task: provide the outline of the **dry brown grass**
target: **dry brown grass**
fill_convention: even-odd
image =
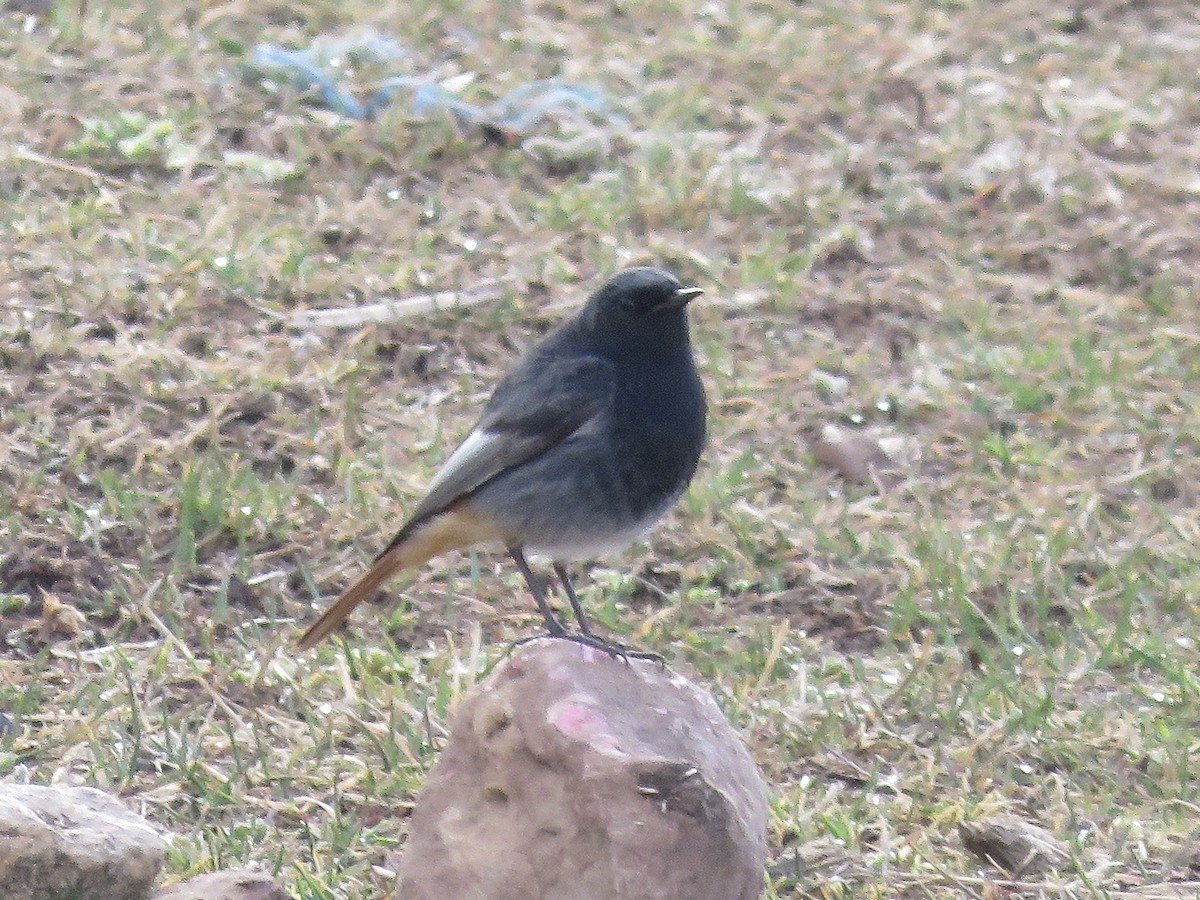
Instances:
[[[285,648],[317,599],[337,592],[388,536],[511,358],[615,267],[657,259],[709,291],[694,326],[713,405],[713,442],[690,496],[646,545],[592,568],[583,597],[600,618],[711,683],[775,786],[773,896],[942,897],[1128,896],[1141,885],[1200,880],[1196,838],[1199,415],[1200,17],[1179,3],[765,3],[443,4],[408,13],[365,4],[222,4],[197,11],[65,6],[0,19],[0,589],[0,708],[17,726],[0,736],[0,776],[110,786],[181,838],[170,862],[172,875],[249,861],[276,869],[300,898],[384,896],[406,809],[434,755],[453,701],[535,617],[516,576],[498,555],[448,558],[395,587],[396,608],[358,617],[346,644],[296,659]],[[546,74],[597,84],[620,102],[630,124],[604,130],[604,152],[563,163],[392,107],[377,123],[351,123],[305,104],[292,88],[269,93],[243,66],[255,41],[293,43],[370,23],[412,48],[414,69],[477,75],[466,94],[481,100]],[[1019,813],[1068,841],[1071,864],[1034,881],[1015,881],[965,852],[955,826],[999,810]],[[294,329],[292,312],[472,286],[493,278],[509,286],[503,301],[358,330]],[[847,484],[815,463],[807,438],[826,422],[869,429],[903,461],[900,481],[884,490]],[[158,144],[123,152],[112,139],[158,127]]]

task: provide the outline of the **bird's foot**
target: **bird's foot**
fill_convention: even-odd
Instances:
[[[589,632],[568,632],[561,634],[553,634],[549,637],[565,640],[595,649],[605,653],[615,659],[619,658],[624,660],[635,659],[646,660],[662,664],[664,658],[659,654],[637,650],[622,644],[605,639]]]
[[[578,633],[573,633],[563,636],[566,640],[571,640],[607,653],[614,658],[633,659],[643,659],[661,664],[665,661],[660,654],[643,651],[600,637],[593,632],[586,625],[582,625]]]
[[[664,660],[660,654],[638,650],[619,643],[607,640],[593,633],[569,631],[564,628],[555,629],[551,628],[544,634],[531,636],[519,639],[512,644],[512,649],[534,640],[545,638],[560,639],[592,648],[605,653],[615,659],[619,658],[624,660],[637,659],[663,664]]]

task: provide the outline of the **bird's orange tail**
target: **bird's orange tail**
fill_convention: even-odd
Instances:
[[[313,647],[338,627],[359,603],[370,596],[385,582],[400,570],[414,567],[443,552],[500,537],[499,530],[473,512],[465,503],[442,512],[414,528],[407,527],[400,533],[411,532],[392,546],[303,634],[298,643],[298,649],[302,651]]]
[[[358,604],[368,597],[403,566],[402,552],[405,547],[401,544],[389,551],[377,560],[367,572],[361,577],[303,634],[298,643],[298,648],[303,651],[311,648],[321,641],[341,624]]]

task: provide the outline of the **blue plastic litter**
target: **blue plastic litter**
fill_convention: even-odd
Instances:
[[[372,32],[339,39],[320,38],[303,50],[290,50],[275,44],[259,44],[253,50],[251,60],[260,69],[286,71],[294,85],[303,90],[316,89],[327,108],[349,118],[370,120],[400,92],[410,92],[410,109],[415,116],[422,117],[438,110],[446,110],[464,125],[495,128],[507,134],[519,135],[529,131],[548,119],[557,120],[592,117],[608,122],[621,122],[620,118],[612,113],[603,93],[593,87],[550,79],[542,79],[517,87],[491,103],[480,106],[464,101],[441,86],[430,75],[397,75],[383,81],[364,102],[342,84],[333,62],[342,58],[363,57],[386,63],[408,58],[410,54],[396,41]]]
[[[252,60],[255,65],[265,69],[276,68],[289,70],[293,83],[302,90],[318,89],[325,104],[331,109],[346,117],[358,119],[370,118],[370,110],[352,95],[340,87],[335,79],[312,59],[310,51],[291,51],[277,45],[261,44],[254,48]]]

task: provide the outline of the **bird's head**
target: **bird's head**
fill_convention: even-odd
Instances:
[[[624,270],[613,277],[590,297],[584,313],[596,335],[617,341],[659,337],[663,341],[670,341],[680,334],[686,339],[686,308],[689,302],[703,292],[699,287],[686,287],[673,275],[661,269],[650,267],[637,267]]]

